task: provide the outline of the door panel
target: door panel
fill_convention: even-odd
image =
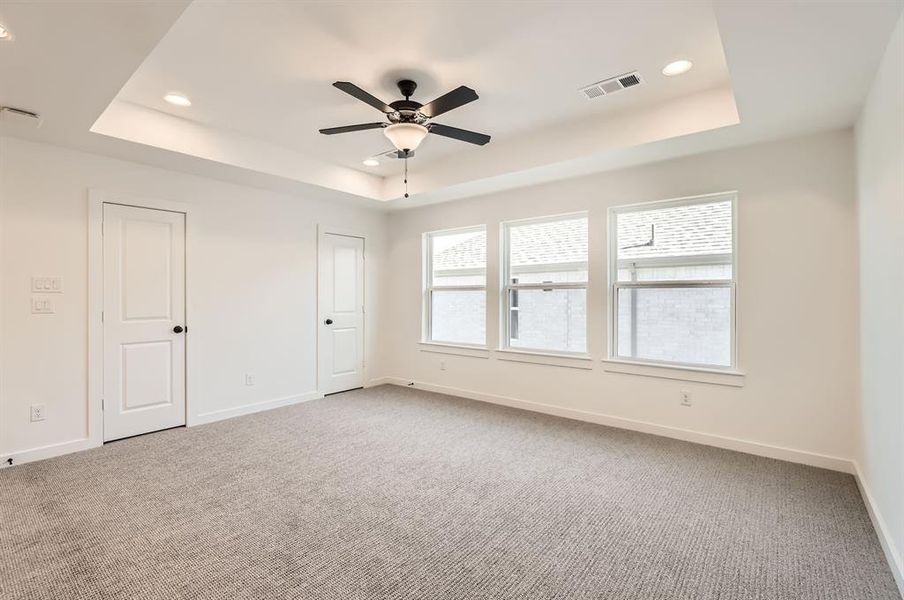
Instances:
[[[325,233],[320,239],[319,256],[319,387],[321,392],[327,394],[363,386],[364,378],[363,345],[364,325],[364,242],[362,238]]]
[[[172,341],[148,342],[124,344],[121,346],[122,358],[121,376],[122,380],[121,401],[121,409],[123,413],[133,410],[172,404],[173,394]]]
[[[174,326],[185,325],[185,217],[183,213],[110,204],[104,204],[104,440],[108,441],[185,424],[185,333],[174,333]]]
[[[171,282],[173,277],[170,251],[174,234],[172,223],[148,221],[128,220],[122,222],[123,227],[122,244],[122,271],[123,283],[122,320],[146,319],[171,319]]]
[[[333,305],[332,310],[333,314],[356,312],[358,300],[356,292],[357,282],[356,274],[358,253],[356,248],[333,246]]]
[[[340,375],[346,375],[355,371],[356,366],[359,362],[357,354],[357,329],[350,329],[332,330],[333,358],[331,371],[331,375],[335,376]]]

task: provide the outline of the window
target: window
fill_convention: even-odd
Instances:
[[[481,227],[429,233],[424,236],[426,262],[425,309],[425,341],[451,344],[484,346],[486,342],[486,226]]]
[[[528,350],[562,353],[586,353],[586,304],[588,273],[588,222],[585,214],[581,214],[507,223],[503,223],[503,305],[504,349]]]
[[[734,195],[719,195],[611,209],[610,218],[610,274],[612,317],[611,356],[616,359],[715,368],[732,368],[736,366],[734,305],[736,282],[734,221]]]

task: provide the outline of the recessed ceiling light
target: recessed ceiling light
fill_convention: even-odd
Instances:
[[[683,59],[677,60],[666,65],[662,70],[663,75],[670,76],[674,76],[683,74],[689,71],[693,67],[693,63],[690,60]]]
[[[0,25],[0,39],[8,39],[12,36],[11,35],[8,29],[6,29],[1,23]]]
[[[380,165],[379,161],[375,158],[370,157],[372,158],[367,158],[362,161],[364,165],[370,167],[375,167]]]
[[[182,107],[188,107],[192,104],[189,98],[183,94],[175,92],[171,92],[164,95],[164,100],[170,104]]]

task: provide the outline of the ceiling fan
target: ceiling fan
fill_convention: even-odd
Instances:
[[[385,135],[400,153],[405,158],[416,149],[426,136],[430,133],[478,145],[485,145],[492,139],[488,135],[431,122],[433,118],[478,99],[477,93],[472,89],[465,86],[461,86],[424,105],[410,99],[418,85],[412,80],[401,80],[397,84],[401,93],[405,98],[387,104],[350,82],[336,81],[333,86],[383,112],[388,122],[377,122],[329,128],[319,130],[321,134],[329,135],[373,129],[383,129]]]

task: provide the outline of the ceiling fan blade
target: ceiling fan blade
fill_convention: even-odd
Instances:
[[[477,93],[472,89],[465,86],[460,86],[427,104],[421,107],[420,112],[428,118],[433,118],[461,106],[478,99]]]
[[[428,125],[428,130],[432,133],[442,136],[479,145],[485,145],[490,141],[491,136],[471,131],[434,123]]]
[[[382,101],[352,83],[343,81],[333,82],[333,86],[385,113],[390,113],[395,112],[394,109]]]
[[[385,127],[388,123],[380,122],[372,123],[352,125],[321,129],[318,131],[322,134],[330,135],[365,130],[381,128]]]

